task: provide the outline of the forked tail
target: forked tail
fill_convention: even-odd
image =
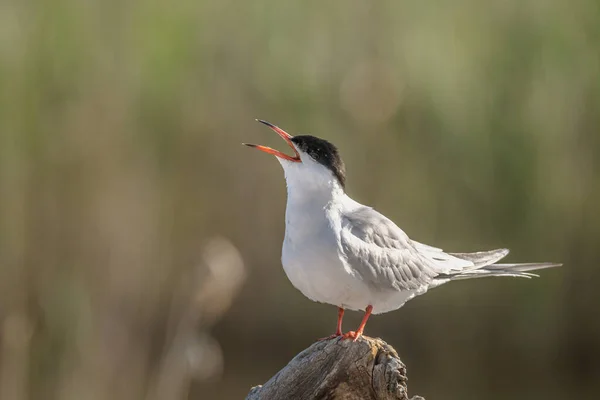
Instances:
[[[528,278],[539,276],[528,271],[550,268],[562,266],[562,264],[546,262],[540,263],[504,263],[500,264],[496,262],[505,257],[509,253],[508,249],[498,249],[490,251],[473,253],[448,253],[451,255],[463,260],[472,262],[474,266],[455,272],[439,276],[436,278],[448,278],[452,280],[469,279],[474,278],[494,276],[504,276]]]

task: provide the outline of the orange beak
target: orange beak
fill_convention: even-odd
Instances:
[[[266,146],[252,144],[242,143],[245,145],[255,148],[259,150],[293,162],[301,162],[300,156],[298,152],[293,144],[291,140],[293,136],[276,126],[270,123],[263,120],[256,120],[266,125],[276,132],[279,136],[285,140],[287,144],[291,147],[295,154],[295,156],[290,156],[284,153]]]

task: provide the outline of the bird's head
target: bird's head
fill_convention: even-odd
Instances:
[[[276,156],[284,170],[288,186],[300,186],[304,188],[316,188],[337,186],[343,190],[345,186],[345,167],[336,146],[325,140],[309,135],[302,135],[292,136],[280,128],[266,121],[257,120],[273,129],[290,146],[295,155],[291,156],[266,146],[250,144],[246,145]]]

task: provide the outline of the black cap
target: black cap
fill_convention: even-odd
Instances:
[[[337,147],[328,141],[309,135],[298,135],[291,138],[291,141],[301,150],[309,155],[316,161],[328,168],[338,180],[342,188],[345,188],[345,182],[346,178],[345,171],[345,166],[339,154]]]

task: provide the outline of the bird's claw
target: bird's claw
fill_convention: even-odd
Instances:
[[[326,337],[323,337],[316,340],[318,341],[324,341],[333,339],[338,337],[338,335],[334,334]]]
[[[339,337],[343,336],[341,332],[337,332],[337,333],[331,335],[327,337],[323,337],[316,340],[318,341],[322,341],[334,339]]]
[[[355,342],[362,336],[362,332],[360,331],[350,331],[346,333],[341,337],[342,340],[347,339],[352,339],[353,342]]]

